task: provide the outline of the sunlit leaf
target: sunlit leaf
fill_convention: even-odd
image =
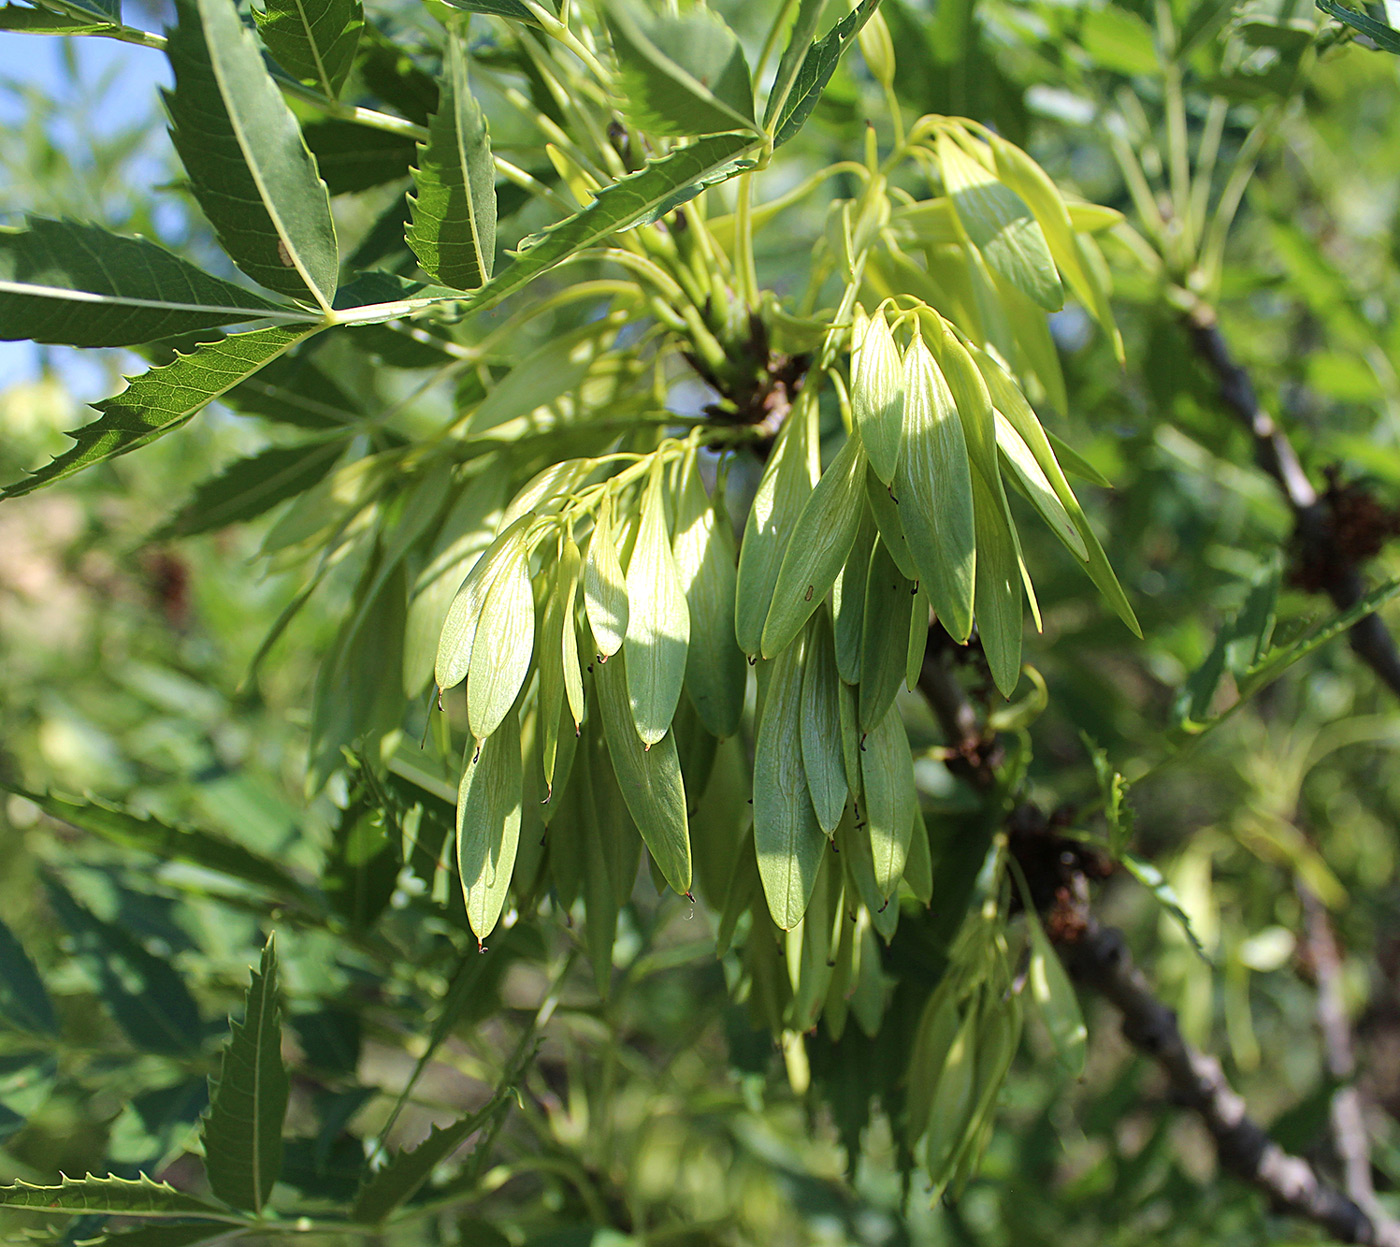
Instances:
[[[280,66],[298,79],[333,99],[337,96],[354,62],[357,43],[364,23],[360,0],[265,0],[265,7],[253,13],[261,37]]]
[[[470,924],[480,942],[496,927],[514,866],[521,824],[522,774],[520,725],[515,713],[506,714],[498,729],[478,745],[469,745],[458,797],[457,818],[457,852],[459,873]]]

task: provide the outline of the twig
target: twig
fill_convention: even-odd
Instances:
[[[1247,1113],[1243,1098],[1230,1087],[1218,1062],[1188,1045],[1180,1032],[1175,1012],[1155,997],[1145,977],[1134,964],[1121,932],[1099,924],[1087,911],[1077,939],[1061,943],[1061,952],[1071,973],[1083,984],[1101,994],[1123,1013],[1123,1034],[1132,1045],[1155,1059],[1166,1074],[1175,1100],[1198,1113],[1215,1141],[1221,1167],[1265,1193],[1277,1209],[1316,1223],[1340,1242],[1386,1247],[1400,1247],[1400,1224],[1378,1213],[1370,1212],[1323,1180],[1307,1161],[1283,1151]]]
[[[1336,539],[1330,508],[1309,480],[1287,435],[1261,406],[1248,371],[1234,359],[1219,328],[1214,310],[1200,301],[1187,314],[1186,323],[1197,353],[1216,376],[1222,401],[1253,438],[1257,465],[1275,481],[1294,513],[1298,536],[1304,547],[1317,552],[1314,563],[1325,571],[1322,587],[1340,612],[1349,609],[1364,597],[1365,587],[1356,560]],[[1355,653],[1393,693],[1400,697],[1400,650],[1379,616],[1371,613],[1352,627],[1349,640]]]
[[[1356,1070],[1351,1030],[1342,993],[1342,964],[1334,933],[1324,906],[1309,889],[1299,888],[1305,923],[1305,940],[1316,979],[1318,1020],[1329,1074],[1341,1083],[1332,1100],[1331,1121],[1334,1146],[1342,1166],[1344,1186],[1353,1201],[1373,1215],[1377,1207],[1372,1179],[1369,1141],[1360,1093],[1353,1081]]]

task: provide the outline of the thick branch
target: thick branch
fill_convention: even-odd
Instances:
[[[1232,356],[1220,330],[1213,309],[1197,303],[1185,320],[1196,351],[1217,379],[1221,400],[1253,438],[1256,463],[1276,482],[1294,513],[1298,536],[1304,547],[1318,552],[1314,562],[1326,571],[1322,586],[1340,612],[1350,609],[1364,596],[1365,588],[1356,559],[1338,543],[1329,507],[1310,482],[1287,435],[1261,406],[1247,370]],[[1349,637],[1352,649],[1393,693],[1400,697],[1400,650],[1378,615],[1370,614],[1353,626]]]
[[[1120,931],[1102,926],[1088,913],[1078,939],[1062,944],[1062,953],[1073,976],[1105,997],[1123,1013],[1123,1033],[1131,1044],[1156,1060],[1167,1076],[1174,1099],[1199,1114],[1214,1139],[1222,1167],[1265,1193],[1278,1209],[1318,1224],[1339,1241],[1376,1247],[1400,1247],[1400,1223],[1368,1212],[1323,1180],[1307,1161],[1283,1151],[1247,1113],[1243,1099],[1230,1087],[1218,1062],[1185,1043],[1173,1011],[1156,998],[1142,972],[1135,967]]]

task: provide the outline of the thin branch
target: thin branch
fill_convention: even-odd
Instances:
[[[1249,1115],[1243,1098],[1230,1087],[1217,1060],[1190,1047],[1180,1032],[1175,1012],[1155,997],[1144,975],[1134,964],[1121,932],[1101,925],[1086,911],[1076,939],[1064,941],[1060,947],[1068,968],[1078,981],[1106,997],[1123,1015],[1123,1034],[1133,1046],[1153,1058],[1167,1075],[1173,1099],[1198,1113],[1215,1141],[1221,1167],[1265,1193],[1277,1209],[1317,1224],[1339,1241],[1376,1247],[1400,1247],[1400,1223],[1365,1209],[1322,1179],[1307,1161],[1283,1151]]]
[[[1366,594],[1357,559],[1338,542],[1330,506],[1309,480],[1287,435],[1262,407],[1247,370],[1234,359],[1222,335],[1213,309],[1199,301],[1190,311],[1185,320],[1196,351],[1217,378],[1221,400],[1253,438],[1257,465],[1275,481],[1294,513],[1298,536],[1304,548],[1317,553],[1311,562],[1324,571],[1321,585],[1339,611],[1349,610]],[[1395,695],[1400,697],[1400,650],[1379,616],[1372,613],[1352,627],[1349,640],[1354,651]]]
[[[1369,1140],[1360,1093],[1354,1082],[1356,1070],[1352,1036],[1342,991],[1342,963],[1334,932],[1325,907],[1309,889],[1299,887],[1304,914],[1305,942],[1314,971],[1317,989],[1317,1015],[1329,1074],[1341,1083],[1331,1102],[1331,1122],[1334,1147],[1342,1166],[1344,1185],[1351,1199],[1374,1216],[1377,1207],[1372,1179]]]

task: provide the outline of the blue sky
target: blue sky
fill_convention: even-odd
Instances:
[[[109,87],[101,93],[101,108],[85,115],[95,134],[108,134],[137,122],[155,122],[160,112],[158,88],[169,83],[169,67],[162,53],[110,40],[93,38],[67,39],[0,32],[0,127],[12,128],[25,121],[27,92],[38,92],[51,99],[71,102],[82,89],[109,80]],[[55,347],[48,358],[60,368],[74,393],[84,399],[102,396],[94,391],[111,386],[105,370],[82,364],[82,354]],[[38,375],[41,353],[32,343],[0,341],[0,390]],[[69,125],[56,125],[54,137],[63,150],[80,159],[87,136]],[[76,66],[77,87],[67,69],[66,57]],[[6,179],[6,170],[0,164],[0,188]],[[149,172],[138,164],[137,175]],[[155,179],[161,174],[149,169]]]

